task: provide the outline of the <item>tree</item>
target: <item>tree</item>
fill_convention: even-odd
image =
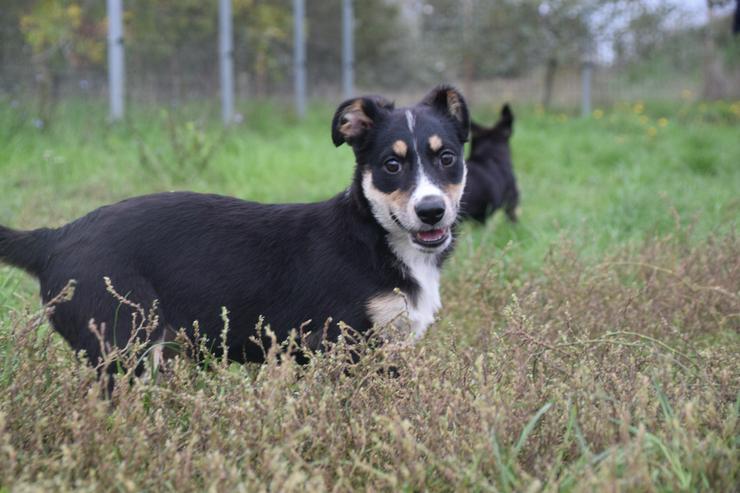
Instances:
[[[408,65],[408,44],[404,43],[406,32],[399,18],[399,6],[385,0],[354,0],[355,27],[354,31],[355,43],[356,77],[358,85],[376,87],[398,87],[407,83],[407,75],[412,71]],[[328,0],[319,2],[307,2],[307,42],[308,76],[314,85],[336,87],[341,79],[341,45],[342,41],[341,18],[342,4],[341,0]]]
[[[713,100],[717,100],[723,98],[728,92],[727,76],[725,70],[722,58],[719,53],[716,40],[720,35],[718,27],[720,23],[718,22],[716,12],[722,8],[727,7],[731,4],[732,0],[706,0],[708,21],[705,29],[704,38],[703,88],[702,93],[704,99]]]
[[[254,87],[254,95],[261,96],[266,95],[272,83],[281,81],[287,78],[287,64],[280,62],[288,57],[291,43],[292,21],[292,10],[288,1],[246,0],[234,0],[234,19],[236,27],[237,60],[245,63],[248,73],[253,73]]]
[[[95,6],[93,1],[47,0],[39,0],[32,3],[20,17],[19,24],[26,43],[31,47],[33,55],[33,63],[36,68],[39,94],[39,119],[44,126],[49,123],[53,109],[58,98],[58,91],[61,75],[67,66],[78,67],[86,66],[101,67],[104,61],[105,47],[105,25],[99,14],[101,8]]]
[[[563,61],[575,62],[588,54],[594,41],[593,24],[595,15],[605,2],[597,0],[550,0],[540,3],[538,8],[540,33],[542,37],[541,52],[546,64],[545,68],[543,86],[542,105],[547,108],[551,103],[556,73],[559,66]]]

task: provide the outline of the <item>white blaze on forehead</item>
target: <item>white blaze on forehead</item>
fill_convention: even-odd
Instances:
[[[420,167],[417,177],[417,182],[414,190],[412,194],[411,202],[415,204],[423,198],[429,196],[444,196],[443,191],[428,178],[422,167]]]
[[[409,130],[412,134],[413,136],[415,124],[415,117],[411,111],[412,110],[406,110],[405,113],[407,123]]]
[[[418,168],[417,177],[417,182],[409,203],[412,208],[418,201],[427,196],[444,196],[443,191],[431,181],[424,171],[417,143],[417,139],[415,133],[415,117],[411,110],[406,110],[405,113],[408,128],[411,133],[411,139],[416,156],[416,160]]]
[[[414,151],[416,155],[417,159],[417,164],[421,170],[422,165],[419,152],[418,151],[417,141],[415,133],[415,117],[411,110],[406,110],[405,113],[408,127],[411,134],[411,138],[413,145]]]

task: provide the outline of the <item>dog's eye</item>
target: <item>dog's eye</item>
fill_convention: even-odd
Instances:
[[[401,169],[401,164],[397,159],[393,158],[390,158],[384,162],[384,167],[387,172],[391,174],[395,174],[399,172]]]
[[[449,151],[446,151],[441,154],[440,159],[441,164],[446,167],[452,166],[455,162],[456,158],[455,154]]]

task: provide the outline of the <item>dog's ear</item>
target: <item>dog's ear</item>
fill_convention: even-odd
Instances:
[[[421,103],[429,106],[441,114],[451,119],[456,125],[457,132],[458,136],[462,142],[467,142],[470,129],[470,119],[467,105],[461,93],[451,86],[438,86],[425,96]]]
[[[502,106],[499,120],[496,125],[496,127],[506,138],[510,137],[513,131],[514,115],[508,103],[507,103]]]
[[[361,141],[367,133],[385,114],[393,109],[394,103],[378,96],[349,99],[341,104],[337,109],[332,121],[332,139],[335,146],[339,146],[345,142],[352,146]]]

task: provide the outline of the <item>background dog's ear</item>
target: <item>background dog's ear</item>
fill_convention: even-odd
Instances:
[[[343,102],[337,109],[332,122],[332,139],[335,146],[339,146],[345,142],[352,145],[361,141],[366,135],[367,131],[373,127],[384,114],[393,109],[393,103],[380,96],[354,98]]]
[[[514,115],[508,103],[507,103],[502,106],[499,120],[496,125],[496,127],[507,138],[511,136],[513,129]]]
[[[462,142],[467,142],[470,129],[470,119],[467,105],[461,93],[451,86],[438,86],[425,96],[421,103],[430,106],[440,113],[452,119],[456,123],[458,136]]]

